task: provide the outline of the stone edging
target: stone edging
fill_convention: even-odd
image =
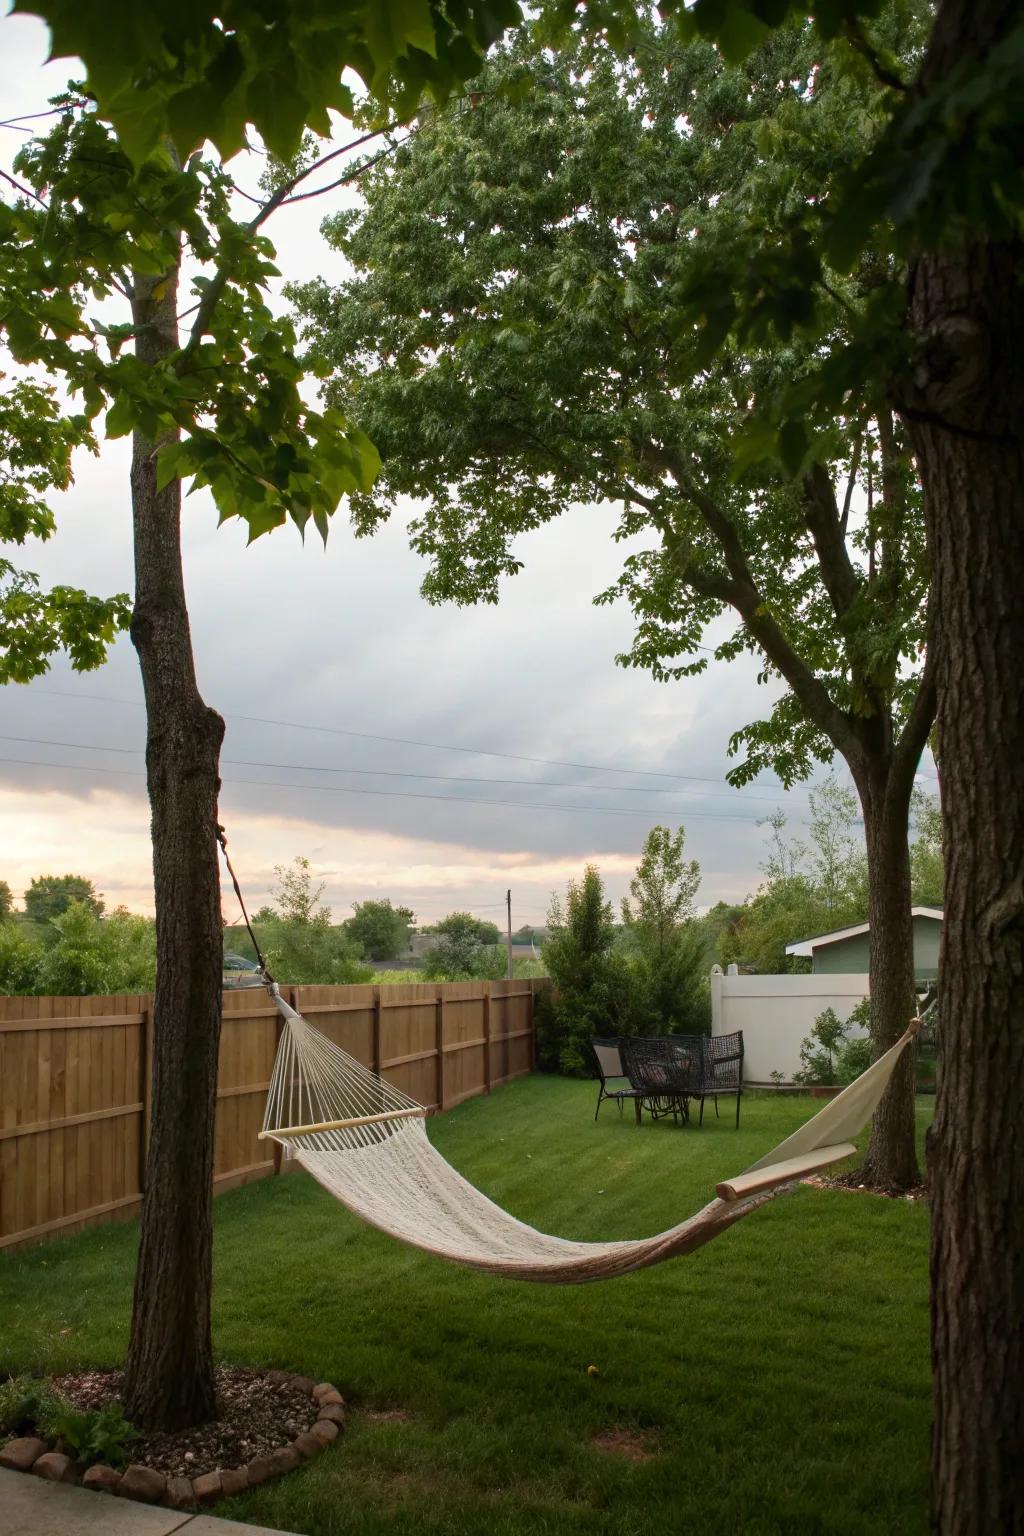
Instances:
[[[126,1498],[176,1509],[190,1509],[211,1504],[221,1497],[233,1496],[297,1468],[331,1444],[343,1430],[345,1422],[344,1399],[331,1383],[314,1384],[311,1379],[273,1370],[266,1375],[276,1385],[288,1384],[305,1390],[314,1400],[319,1415],[314,1423],[291,1442],[255,1458],[243,1468],[209,1471],[193,1478],[172,1477],[142,1464],[130,1464],[123,1472],[102,1464],[93,1465],[79,1476],[72,1457],[49,1447],[45,1441],[34,1436],[12,1439],[0,1448],[0,1467],[32,1473],[47,1480],[106,1491]]]

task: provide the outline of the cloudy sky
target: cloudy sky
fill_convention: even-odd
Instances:
[[[619,573],[623,550],[612,543],[613,509],[584,507],[523,543],[524,572],[506,584],[496,609],[430,608],[418,594],[422,571],[399,519],[371,540],[355,541],[341,510],[326,548],[282,529],[247,549],[241,527],[218,528],[209,497],[197,494],[185,504],[184,556],[200,687],[227,721],[222,808],[237,868],[256,907],[269,895],[276,865],[308,855],[339,919],[363,898],[389,894],[429,921],[456,907],[494,915],[512,887],[514,923],[543,921],[550,893],[593,860],[616,900],[625,891],[647,828],[658,821],[686,825],[689,853],[703,865],[702,905],[740,897],[757,885],[764,838],[757,821],[781,803],[796,831],[806,822],[807,788],[786,795],[770,778],[739,792],[725,784],[728,736],[769,704],[750,661],[714,664],[701,678],[664,686],[614,666],[614,656],[629,645],[632,621],[626,608],[594,608],[591,598]],[[0,699],[0,873],[19,894],[35,873],[71,870],[89,875],[112,903],[152,910],[143,762],[144,724],[135,654],[125,638],[100,672],[78,676],[61,663],[31,687],[7,687]],[[22,560],[47,582],[67,581],[101,594],[132,588],[128,445],[123,439],[78,462],[75,488],[59,499],[59,536]],[[4,118],[41,109],[72,72],[66,62],[45,66],[46,30],[30,17],[0,19],[0,78]],[[286,278],[330,274],[338,262],[317,233],[328,203],[314,200],[279,214],[269,227]],[[0,155],[8,163],[20,136],[1,130]],[[259,167],[236,163],[239,183],[255,187]]]

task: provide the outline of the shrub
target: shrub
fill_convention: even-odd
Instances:
[[[48,1434],[51,1416],[59,1409],[59,1401],[46,1381],[28,1376],[17,1376],[0,1383],[0,1435],[21,1435],[39,1428]]]
[[[494,923],[479,919],[466,912],[452,912],[437,923],[434,929],[436,943],[424,958],[424,978],[431,980],[499,979],[506,974],[507,956],[500,944],[500,933]]]
[[[856,1079],[870,1062],[871,1044],[870,1037],[849,1038],[849,1027],[865,1020],[863,1004],[854,1009],[846,1023],[842,1022],[830,1006],[817,1016],[811,1033],[801,1044],[800,1052],[802,1067],[795,1075],[795,1081],[808,1086],[824,1086],[847,1085]]]
[[[36,973],[43,951],[39,943],[25,937],[15,922],[0,923],[0,995],[26,995],[36,990]]]
[[[61,1439],[66,1450],[82,1468],[98,1462],[115,1467],[126,1464],[130,1457],[130,1449],[138,1434],[125,1417],[120,1404],[112,1400],[98,1410],[77,1410],[63,1403],[48,1416],[47,1431]]]
[[[48,1440],[59,1440],[67,1453],[83,1468],[97,1462],[118,1466],[126,1463],[137,1432],[125,1417],[120,1403],[112,1401],[97,1410],[77,1410],[57,1395],[45,1380],[20,1375],[0,1383],[0,1436],[36,1433]]]

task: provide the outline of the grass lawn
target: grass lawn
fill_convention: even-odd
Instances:
[[[763,1536],[924,1531],[929,1404],[926,1206],[806,1187],[771,1204],[699,1252],[626,1278],[567,1289],[500,1281],[436,1261],[364,1227],[302,1174],[261,1182],[216,1201],[215,1340],[219,1355],[238,1363],[289,1368],[338,1384],[352,1410],[347,1435],[306,1469],[218,1507],[218,1513],[299,1532],[463,1536],[587,1533],[628,1536],[703,1528]],[[737,1134],[729,1108],[699,1129],[633,1123],[609,1104],[593,1124],[594,1086],[541,1076],[519,1081],[430,1122],[431,1136],[453,1163],[518,1216],[560,1235],[583,1239],[646,1236],[684,1218],[711,1196],[715,1180],[739,1171],[820,1106],[800,1097],[749,1096]],[[137,1229],[126,1223],[0,1259],[0,1371],[119,1364],[126,1347]],[[594,1443],[605,1434],[645,1451],[642,1461]],[[918,1100],[922,1135],[932,1103]]]

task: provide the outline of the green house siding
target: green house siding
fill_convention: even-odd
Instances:
[[[866,974],[869,970],[869,935],[865,933],[845,939],[816,946],[812,956],[812,973],[841,974]]]
[[[812,958],[812,972],[823,974],[859,974],[868,972],[870,955],[869,934],[863,933],[840,940],[814,946]],[[930,917],[916,916],[912,919],[915,975],[918,980],[929,981],[937,978],[941,923]]]

